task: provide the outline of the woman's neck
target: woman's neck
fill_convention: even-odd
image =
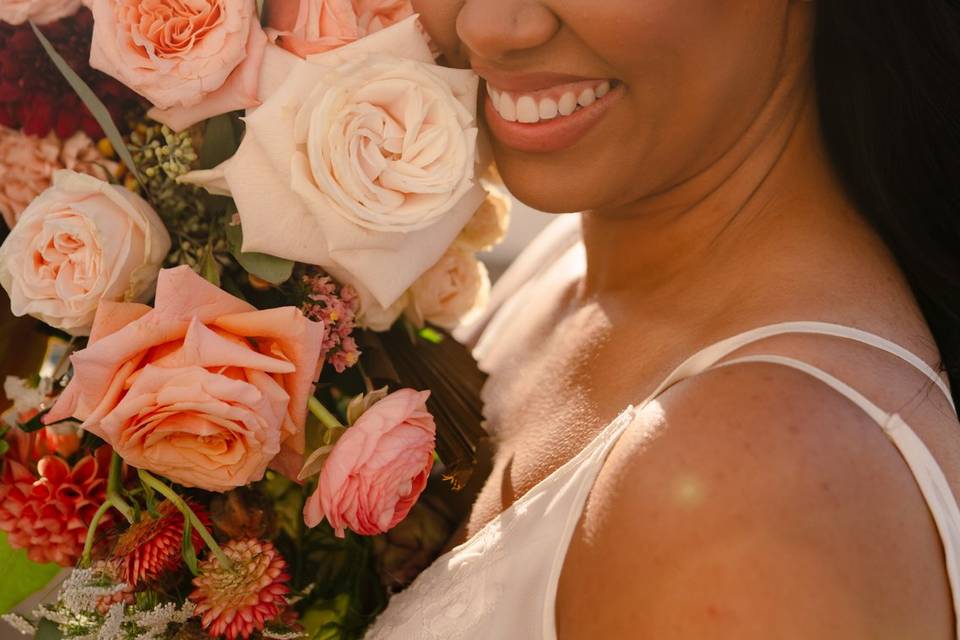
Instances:
[[[738,287],[762,277],[773,263],[791,259],[789,253],[803,251],[808,258],[821,248],[802,241],[819,236],[838,223],[848,225],[855,216],[831,170],[820,139],[815,98],[806,81],[778,90],[746,132],[722,157],[696,176],[675,187],[626,206],[583,214],[583,235],[587,258],[587,269],[580,293],[585,298],[624,293],[644,304],[693,309],[706,314],[725,303]]]

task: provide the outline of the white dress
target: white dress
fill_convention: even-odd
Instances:
[[[699,351],[674,370],[642,404],[629,407],[577,455],[539,483],[465,542],[439,558],[402,593],[397,594],[368,631],[365,640],[556,640],[555,599],[565,556],[588,495],[608,453],[640,409],[677,382],[712,369],[756,362],[771,363],[795,369],[817,378],[866,412],[897,448],[913,474],[934,519],[941,537],[957,621],[960,617],[960,512],[942,470],[922,441],[896,413],[888,413],[853,388],[824,371],[799,360],[776,355],[753,355],[725,360],[728,355],[747,344],[772,336],[790,333],[820,334],[857,341],[897,356],[924,374],[944,393],[956,411],[945,382],[916,355],[883,338],[851,327],[803,320],[765,326],[728,338]],[[545,267],[558,250],[571,247],[569,223],[561,233],[556,228],[547,230],[548,241],[534,244],[535,261]],[[485,340],[498,331],[522,296],[522,290],[499,309],[484,334]],[[485,350],[483,338],[477,350]]]

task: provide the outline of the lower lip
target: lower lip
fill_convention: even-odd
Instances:
[[[559,116],[553,119],[531,124],[507,121],[501,117],[494,107],[489,94],[485,95],[484,103],[486,119],[492,134],[503,145],[514,150],[529,153],[549,153],[558,152],[572,147],[600,122],[611,108],[626,93],[622,83],[588,107],[579,109],[569,116]]]

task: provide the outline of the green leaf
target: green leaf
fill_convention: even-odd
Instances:
[[[157,506],[156,493],[152,487],[145,483],[141,482],[141,485],[144,490],[145,501],[147,510],[150,515],[155,518],[159,518],[160,516]]]
[[[284,259],[259,253],[245,253],[241,251],[243,239],[241,225],[228,224],[226,228],[226,234],[230,252],[239,263],[247,272],[272,284],[277,285],[286,281],[292,276],[294,262]]]
[[[43,421],[44,416],[51,410],[49,408],[42,411],[25,423],[19,423],[18,425],[21,430],[28,433],[32,433],[38,431],[46,426]]]
[[[61,640],[63,635],[58,625],[49,620],[44,618],[39,621],[37,625],[38,628],[33,640]]]
[[[199,265],[199,272],[202,277],[216,286],[220,287],[220,276],[221,268],[215,257],[212,247],[208,245],[204,252]]]
[[[419,337],[433,344],[438,345],[444,341],[444,335],[430,327],[424,327],[418,333]]]
[[[5,534],[0,533],[0,576],[4,576],[0,582],[0,613],[6,613],[29,596],[43,589],[61,570],[59,566],[52,564],[38,564],[29,560],[23,551],[13,549],[8,545]]]
[[[182,556],[188,568],[194,576],[199,575],[198,563],[197,558],[196,551],[193,544],[192,535],[192,526],[189,519],[185,517],[184,522],[182,549]]]
[[[99,124],[120,158],[139,182],[143,185],[143,181],[125,141],[114,123],[105,105],[66,62],[32,21],[31,27],[51,60]]]
[[[9,451],[10,447],[9,442],[5,440],[0,440],[0,457],[2,457]]]
[[[199,169],[212,169],[228,159],[234,156],[239,146],[239,141],[236,129],[234,127],[232,116],[227,113],[208,120],[204,129],[202,146],[199,153],[198,164]]]

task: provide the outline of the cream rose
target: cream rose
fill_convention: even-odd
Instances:
[[[116,78],[151,101],[157,107],[150,115],[179,131],[210,116],[256,105],[256,94],[262,58],[267,39],[260,25],[255,0],[192,0],[188,2],[170,2],[166,0],[92,0],[94,26],[90,65]]]
[[[40,24],[46,24],[74,14],[81,7],[81,0],[1,0],[0,5],[0,21],[15,25],[30,21]]]
[[[0,284],[9,294],[12,311],[16,316],[30,315],[74,335],[87,335],[100,301],[143,300],[150,297],[162,261],[170,248],[170,238],[158,216],[141,197],[87,175],[60,170],[54,176],[53,186],[32,202],[0,248]]]
[[[462,322],[469,320],[469,316],[483,307],[488,301],[491,287],[486,267],[464,246],[455,245],[429,270],[415,282],[410,291],[411,302],[408,312],[418,325],[425,321],[450,330]]]
[[[216,170],[191,174],[186,180],[232,193],[244,228],[244,249],[322,266],[337,278],[372,296],[382,309],[389,309],[417,277],[437,261],[485,197],[474,179],[478,133],[475,120],[478,81],[473,72],[437,67],[413,17],[349,45],[302,60],[288,56],[286,80],[246,117],[247,133],[236,156]]]

